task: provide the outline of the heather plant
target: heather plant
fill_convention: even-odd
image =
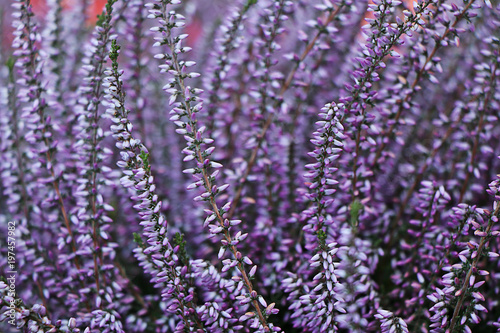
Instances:
[[[500,88],[500,2],[491,0],[237,0],[108,0],[97,19],[93,12],[100,1],[78,0],[0,0],[0,235],[0,332],[65,333],[127,332],[146,333],[181,332],[500,332]]]

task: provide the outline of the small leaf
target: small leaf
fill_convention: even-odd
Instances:
[[[13,58],[12,56],[8,58],[6,62],[6,65],[9,71],[12,71],[14,67],[15,63],[16,62],[14,56]]]
[[[351,206],[350,215],[350,221],[351,227],[356,227],[358,226],[358,222],[360,210],[364,207],[363,204],[356,199],[352,204]]]
[[[257,3],[257,0],[248,0],[243,9],[243,12],[249,11],[247,10],[253,5]]]
[[[143,241],[140,235],[141,234],[135,233],[133,233],[134,242],[138,244],[140,246],[144,245],[143,244]]]

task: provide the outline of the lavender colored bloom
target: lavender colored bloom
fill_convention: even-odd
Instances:
[[[381,321],[380,328],[382,333],[393,333],[395,332],[400,333],[405,333],[409,332],[408,327],[405,321],[401,318],[397,317],[396,318],[392,312],[380,308],[377,312],[379,312],[374,316]]]

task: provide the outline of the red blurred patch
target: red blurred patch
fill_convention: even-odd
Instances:
[[[107,1],[108,0],[94,0],[89,6],[87,10],[88,24],[94,24],[97,20],[97,16],[101,14]],[[44,17],[47,12],[47,7],[46,0],[32,0],[31,2],[35,15],[39,17]],[[63,7],[67,9],[69,1],[63,1]]]
[[[201,19],[196,15],[195,15],[190,23],[185,26],[185,33],[189,35],[186,39],[186,45],[191,47],[196,44],[196,43],[199,39],[201,36],[203,31],[203,27]]]
[[[94,0],[93,2],[89,1],[90,4],[87,10],[87,18],[88,16],[87,25],[94,25],[97,20],[97,16],[102,13],[107,0]],[[10,46],[13,38],[12,33],[13,29],[8,19],[3,19],[3,26],[0,26],[0,46],[5,47],[7,50]],[[48,11],[47,0],[31,0],[30,3],[32,7],[34,13],[36,17],[43,21]],[[62,4],[64,9],[67,10],[71,4],[75,2],[70,0],[63,0]],[[4,15],[9,15],[8,13],[4,13]],[[194,31],[193,33],[195,36],[196,34]],[[199,32],[197,36],[199,36]]]

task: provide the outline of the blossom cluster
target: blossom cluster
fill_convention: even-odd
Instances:
[[[490,0],[108,0],[97,19],[88,17],[101,1],[26,0],[0,1],[0,236],[0,332],[58,333],[275,332],[500,332],[500,2]]]

